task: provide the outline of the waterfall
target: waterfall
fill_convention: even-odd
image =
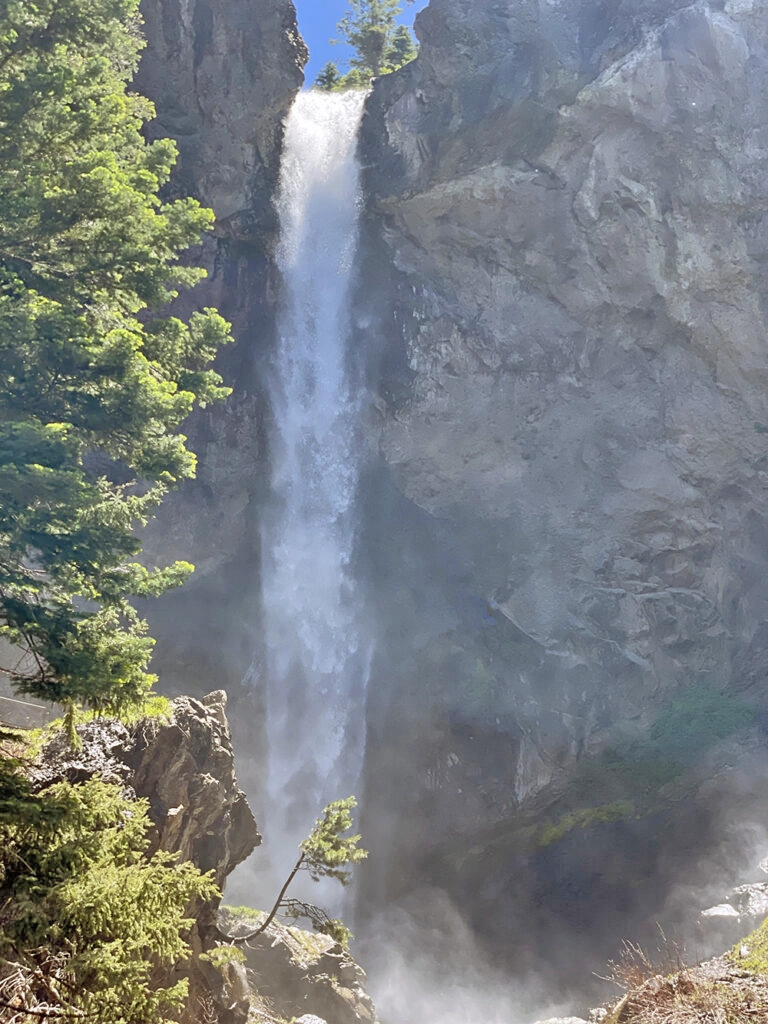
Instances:
[[[299,94],[287,122],[278,201],[280,240],[277,256],[283,289],[278,320],[278,342],[270,385],[273,419],[271,442],[272,501],[262,526],[263,601],[266,645],[266,693],[269,758],[267,829],[269,845],[297,845],[327,801],[357,792],[363,757],[365,691],[370,657],[354,578],[355,506],[362,449],[361,429],[362,381],[357,380],[349,347],[351,290],[355,272],[361,199],[356,146],[365,93],[332,94],[310,91]]]

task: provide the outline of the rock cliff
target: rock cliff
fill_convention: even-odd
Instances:
[[[761,105],[768,76],[766,6],[756,3],[634,4],[631,16],[622,4],[486,4],[435,0],[418,21],[423,53],[408,73],[380,83],[367,138],[376,213],[393,262],[413,289],[418,316],[406,343],[412,379],[406,395],[388,407],[381,423],[381,449],[403,494],[432,516],[460,524],[482,521],[507,556],[475,580],[479,593],[526,637],[567,663],[566,671],[606,669],[643,693],[704,671],[743,687],[760,677],[765,593],[748,581],[763,574],[766,431],[765,261],[768,146]],[[626,687],[604,688],[624,703]]]
[[[394,565],[386,567],[382,620],[394,623],[386,697],[373,700],[369,799],[411,822],[415,808],[459,849],[444,871],[450,887],[466,868],[466,850],[499,841],[499,828],[521,829],[527,811],[544,814],[584,762],[609,745],[623,752],[641,737],[680,690],[691,683],[742,694],[759,708],[768,651],[766,566],[768,418],[765,263],[768,258],[768,140],[763,109],[768,76],[768,5],[761,0],[683,2],[433,0],[416,21],[422,52],[411,66],[376,83],[362,139],[369,191],[368,268],[394,311],[381,360],[377,435],[388,482],[372,486],[371,504],[396,511],[402,532]],[[553,858],[538,848],[539,868],[588,893],[605,882],[604,863],[573,841]],[[463,898],[472,903],[480,884],[493,902],[512,889],[508,846],[490,874],[479,867]],[[393,860],[392,887],[402,884],[402,862],[435,863],[401,830]],[[652,830],[635,827],[625,855],[654,860]],[[387,514],[373,515],[370,540],[374,552],[388,530]],[[392,783],[401,764],[420,768],[421,785]],[[562,878],[569,857],[587,872]],[[700,804],[699,836],[706,844],[706,813]]]
[[[231,872],[261,844],[261,835],[236,777],[225,693],[217,690],[200,699],[177,697],[166,717],[144,719],[129,728],[112,719],[96,719],[78,727],[79,746],[73,750],[63,729],[53,731],[29,772],[36,789],[65,779],[75,785],[94,777],[119,784],[129,798],[146,798],[153,827],[147,856],[163,849],[211,874],[221,890]],[[324,1024],[377,1024],[376,1011],[364,988],[366,974],[331,937],[285,926],[276,919],[264,934],[244,944],[245,961],[216,962],[217,947],[228,946],[227,935],[251,934],[262,916],[260,912],[220,908],[219,898],[190,905],[186,914],[195,921],[187,938],[193,953],[172,980],[189,979],[189,996],[179,1024],[215,1021],[219,1024],[279,1024],[307,1013]]]
[[[219,356],[218,368],[235,393],[227,403],[195,416],[187,427],[199,460],[198,478],[168,499],[160,518],[144,538],[148,557],[190,559],[197,567],[191,585],[151,607],[153,627],[160,638],[157,665],[165,679],[177,680],[177,691],[204,693],[214,675],[233,692],[250,666],[259,611],[255,510],[264,487],[263,421],[266,409],[258,367],[270,348],[273,330],[275,213],[272,204],[279,168],[284,118],[302,82],[307,50],[299,35],[293,0],[143,0],[141,7],[147,43],[135,87],[154,101],[158,116],[149,126],[150,136],[175,138],[181,155],[169,188],[173,194],[194,196],[215,210],[216,229],[195,255],[208,268],[208,280],[178,300],[181,309],[215,306],[232,322],[236,344]],[[241,614],[232,616],[233,594]]]

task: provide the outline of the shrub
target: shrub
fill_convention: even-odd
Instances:
[[[168,983],[170,974],[190,953],[184,936],[193,922],[184,915],[191,901],[212,899],[218,893],[212,879],[190,863],[178,864],[176,856],[160,850],[147,859],[150,826],[147,801],[127,799],[119,786],[93,779],[81,784],[57,783],[26,804],[14,820],[0,825],[0,900],[4,910],[0,927],[0,1000],[42,1016],[86,1016],[96,1024],[160,1024],[186,998],[186,981]]]

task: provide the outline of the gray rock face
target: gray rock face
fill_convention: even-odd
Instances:
[[[724,948],[733,945],[754,930],[768,915],[768,882],[752,882],[735,887],[726,895],[726,901],[702,910],[699,916],[699,933],[707,943],[709,948]]]
[[[272,344],[274,271],[271,255],[275,240],[276,218],[272,203],[278,175],[284,118],[302,82],[307,50],[298,34],[293,0],[143,0],[144,31],[148,41],[136,82],[137,89],[155,102],[158,118],[149,126],[150,136],[175,138],[181,155],[169,188],[171,195],[192,195],[215,210],[217,225],[196,256],[208,268],[208,280],[176,301],[175,309],[184,315],[197,307],[214,306],[232,323],[235,344],[220,354],[217,366],[234,393],[227,403],[194,415],[185,428],[199,460],[198,478],[170,497],[144,539],[147,556],[162,561],[178,557],[194,562],[197,575],[182,593],[169,595],[150,609],[153,630],[160,638],[156,665],[166,684],[173,679],[183,692],[205,692],[210,678],[218,678],[232,693],[247,671],[255,643],[253,634],[243,627],[258,620],[258,557],[254,540],[254,510],[263,489],[263,420],[267,406],[257,368]],[[238,615],[232,615],[232,598],[238,601]]]
[[[383,83],[371,113],[367,141],[371,181],[383,239],[395,265],[412,287],[417,321],[406,339],[411,387],[386,409],[380,424],[381,450],[402,493],[431,516],[453,522],[459,532],[481,520],[500,557],[473,574],[472,587],[529,639],[560,661],[559,678],[583,669],[588,681],[569,711],[588,718],[583,742],[596,730],[595,701],[640,709],[649,694],[709,672],[717,682],[745,687],[762,679],[765,556],[767,400],[763,261],[767,258],[768,140],[762,114],[768,67],[765,3],[604,5],[496,4],[435,0],[418,22],[423,49],[412,69]],[[534,790],[545,781],[532,750],[519,784]],[[590,36],[591,23],[605,28],[605,40]]]
[[[190,860],[204,871],[214,870],[217,885],[222,886],[228,874],[260,844],[261,838],[244,794],[240,791],[235,774],[234,759],[226,713],[226,696],[223,691],[215,691],[199,701],[181,697],[173,703],[173,717],[169,723],[149,721],[137,731],[132,752],[125,758],[132,768],[131,784],[138,795],[150,797],[152,815],[157,827],[157,848],[178,852],[182,860]]]
[[[295,9],[290,0],[233,2],[225,0],[143,0],[144,33],[149,41],[137,81],[138,90],[153,99],[158,113],[150,132],[155,137],[171,137],[178,141],[181,158],[174,177],[174,190],[194,196],[215,209],[219,234],[241,241],[252,235],[258,237],[271,213],[269,201],[279,159],[283,116],[301,82],[301,66],[306,59],[306,48],[297,31]]]
[[[366,974],[346,950],[328,935],[287,926],[275,920],[267,928],[265,932],[250,939],[242,946],[257,997],[254,1009],[259,1020],[259,1005],[264,1002],[273,1016],[265,1015],[265,1022],[275,1017],[306,1024],[379,1024],[375,1008],[365,989]],[[223,933],[236,937],[251,934],[258,921],[237,916],[228,908],[224,908],[219,916]]]
[[[674,692],[695,680],[744,693],[760,704],[767,651],[768,423],[765,261],[768,257],[768,143],[764,107],[768,76],[768,5],[762,0],[682,2],[433,0],[416,22],[422,46],[417,62],[376,84],[365,125],[364,162],[369,171],[371,245],[379,266],[389,263],[395,314],[382,374],[377,437],[394,488],[399,523],[412,523],[411,562],[445,594],[460,592],[482,609],[471,613],[457,600],[418,624],[419,674],[404,666],[394,697],[376,707],[376,730],[390,748],[379,755],[369,742],[371,795],[385,803],[398,791],[397,815],[431,813],[434,834],[468,847],[487,823],[546,808],[580,759],[611,743],[621,749],[648,726]],[[377,787],[377,779],[400,764],[417,765],[417,782]],[[489,905],[510,889],[509,868],[495,867],[485,884]],[[464,679],[436,711],[433,693],[454,672]],[[404,835],[392,861],[419,857],[417,841]],[[391,636],[399,651],[408,645],[401,630]],[[423,589],[410,614],[420,618]]]
[[[488,521],[490,531],[503,531],[507,562],[482,590],[523,633],[576,664],[609,657],[647,683],[666,685],[679,673],[713,668],[733,679],[732,656],[758,644],[766,594],[745,602],[745,576],[760,573],[765,515],[766,354],[762,262],[768,254],[764,217],[768,144],[761,104],[768,76],[764,3],[670,5],[640,7],[629,23],[644,26],[636,45],[609,61],[604,43],[575,61],[588,7],[606,23],[611,16],[582,3],[578,19],[569,5],[497,5],[436,0],[419,23],[424,49],[407,82],[383,89],[402,91],[376,122],[389,145],[384,165],[400,157],[402,172],[392,188],[383,173],[372,180],[391,258],[414,288],[418,313],[407,351],[413,382],[406,398],[381,423],[381,450],[405,495],[433,516]],[[538,131],[519,121],[533,104]],[[617,5],[614,35],[622,24],[622,5]]]

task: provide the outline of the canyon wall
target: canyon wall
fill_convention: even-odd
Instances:
[[[233,325],[235,344],[220,354],[217,366],[234,393],[226,403],[195,415],[186,426],[199,461],[198,478],[170,497],[143,540],[150,559],[184,558],[196,564],[195,578],[182,590],[147,609],[159,640],[156,664],[166,686],[178,692],[206,692],[215,678],[235,695],[253,657],[260,618],[256,510],[265,488],[264,420],[266,405],[259,367],[271,347],[274,321],[276,215],[272,202],[279,171],[284,119],[303,80],[307,50],[299,35],[292,0],[143,0],[141,7],[147,41],[135,87],[154,101],[158,117],[148,125],[150,136],[176,139],[181,154],[168,191],[173,195],[191,195],[215,210],[216,231],[190,257],[206,266],[209,279],[176,301],[180,313],[214,305]]]
[[[381,622],[389,623],[370,720],[368,804],[396,835],[386,894],[410,893],[419,875],[459,892],[482,928],[491,917],[502,935],[530,927],[526,907],[570,906],[575,919],[599,912],[588,897],[611,890],[618,923],[632,901],[621,889],[627,864],[657,870],[661,822],[607,823],[589,840],[562,835],[554,853],[539,837],[520,862],[521,828],[535,817],[599,804],[598,792],[567,795],[583,765],[607,750],[637,749],[660,714],[690,685],[759,707],[765,703],[768,590],[768,349],[766,345],[768,149],[764,102],[768,80],[768,4],[760,0],[685,2],[433,0],[416,21],[422,50],[413,65],[376,83],[362,138],[369,193],[367,273],[387,300],[360,300],[359,324],[384,316],[386,339],[380,345],[375,430],[383,471],[369,486],[372,575],[382,578]],[[703,850],[722,805],[693,798],[674,814],[681,845],[695,828]],[[380,553],[394,521],[402,534],[390,563]]]

